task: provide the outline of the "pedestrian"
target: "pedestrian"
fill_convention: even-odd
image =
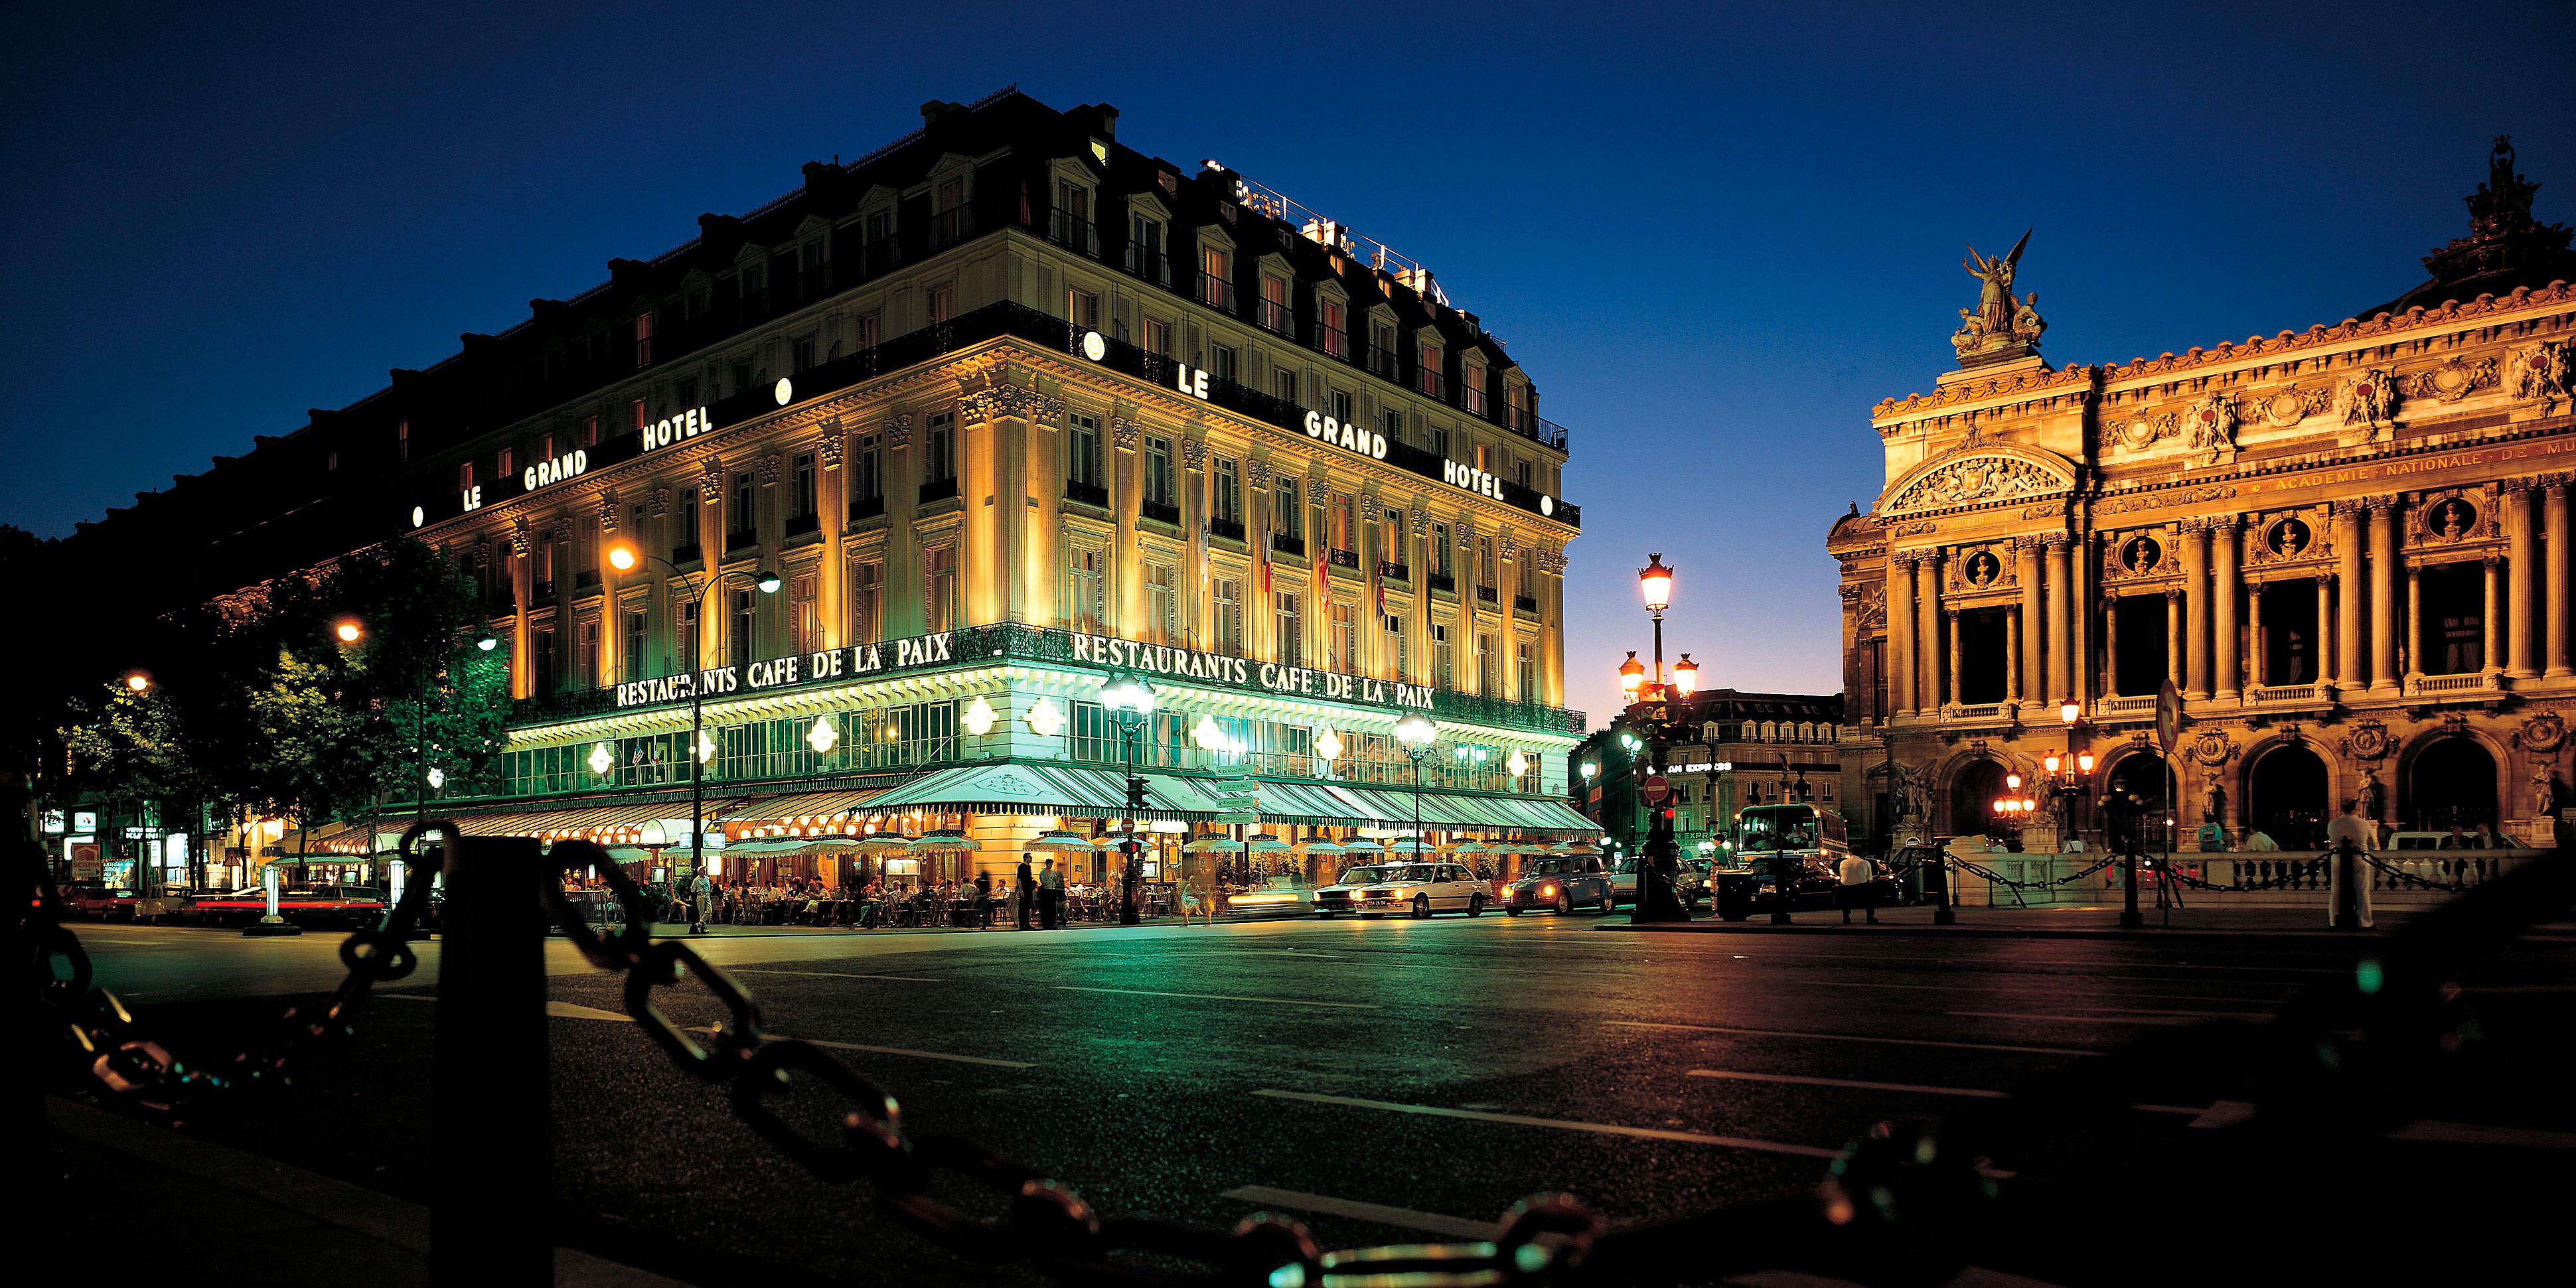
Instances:
[[[694,875],[689,885],[691,897],[690,905],[692,914],[689,929],[690,934],[704,934],[714,906],[714,885],[703,869]]]
[[[1064,878],[1053,857],[1048,857],[1039,878],[1041,903],[1041,925],[1044,930],[1062,930],[1064,918]]]
[[[2343,800],[2340,814],[2327,825],[2327,839],[2331,848],[2329,892],[2329,927],[2335,929],[2370,928],[2373,922],[2368,883],[2361,879],[2360,868],[2371,836],[2367,825],[2357,814],[2357,800]]]
[[[2277,852],[2280,848],[2277,842],[2258,826],[2247,831],[2243,847],[2246,852]]]
[[[1838,874],[1838,898],[1843,924],[1850,924],[1850,912],[1856,905],[1865,910],[1867,924],[1879,924],[1875,912],[1877,875],[1875,866],[1869,858],[1858,854],[1850,854],[1840,863]]]
[[[976,874],[972,886],[972,894],[975,904],[975,926],[980,930],[989,929],[992,916],[993,900],[991,896],[991,876],[989,872],[979,870]]]
[[[1030,860],[1024,854],[1017,866],[1012,902],[1016,930],[1026,931],[1031,930],[1037,884]]]

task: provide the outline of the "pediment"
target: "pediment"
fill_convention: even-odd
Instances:
[[[1890,487],[1881,512],[1894,513],[1941,509],[2070,492],[2076,485],[2076,473],[2072,463],[2054,453],[2023,446],[1987,443],[1963,446],[1916,467]]]

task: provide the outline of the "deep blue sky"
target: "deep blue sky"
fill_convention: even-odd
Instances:
[[[1575,438],[1565,493],[1587,509],[1569,576],[1569,703],[1606,715],[1621,653],[1646,641],[1632,573],[1656,549],[1680,569],[1670,646],[1712,664],[1713,684],[1828,692],[1840,685],[1834,571],[1820,544],[1830,520],[1883,481],[1870,404],[1933,385],[1958,308],[1974,299],[1961,242],[1997,252],[2035,225],[2020,284],[2040,293],[2055,362],[2116,360],[2337,320],[2417,283],[2419,255],[2460,231],[2491,134],[2512,131],[2547,218],[2576,220],[2576,5],[2554,4],[1979,8],[1963,5],[1511,9],[1046,5],[592,6],[175,6],[55,5],[24,10],[0,102],[0,378],[13,396],[0,430],[11,481],[0,519],[48,534],[384,384],[386,370],[448,356],[460,331],[495,331],[602,279],[610,256],[647,257],[691,237],[700,211],[737,212],[797,187],[801,161],[860,154],[915,126],[924,98],[971,99],[1012,80],[1050,104],[1115,103],[1125,142],[1185,164],[1211,156],[1426,263],[1508,343]]]

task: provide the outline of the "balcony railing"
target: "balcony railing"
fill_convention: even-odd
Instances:
[[[1208,520],[1207,529],[1211,537],[1240,542],[1245,540],[1246,531],[1244,523],[1238,518],[1215,517]]]
[[[1409,565],[1402,562],[1380,561],[1377,566],[1378,574],[1385,579],[1410,583],[1411,577]]]
[[[1353,356],[1347,330],[1319,329],[1317,336],[1317,348],[1326,355],[1337,359],[1348,360]]]
[[[919,502],[925,504],[954,498],[959,495],[959,480],[955,475],[923,482],[919,491]]]
[[[1534,595],[1515,593],[1513,600],[1513,606],[1516,614],[1535,617],[1538,611],[1537,599]]]
[[[1333,547],[1329,552],[1329,562],[1334,567],[1357,571],[1361,564],[1357,551]]]
[[[2323,700],[2324,689],[2320,683],[2267,686],[2255,686],[2244,696],[2247,704],[2267,704],[2314,703]]]
[[[1071,501],[1107,510],[1110,504],[1108,489],[1102,484],[1075,479],[1068,479],[1065,486],[1065,499]]]
[[[883,516],[886,511],[885,499],[882,494],[874,496],[853,497],[848,506],[848,521],[854,523]]]
[[[1419,372],[1416,386],[1419,392],[1434,398],[1446,398],[1446,385],[1445,378],[1441,372],[1435,369],[1425,368]]]
[[[952,209],[935,213],[931,217],[928,233],[928,244],[933,249],[943,248],[963,240],[973,233],[975,226],[972,208],[962,205]]]
[[[819,514],[809,512],[801,514],[791,514],[784,519],[782,528],[783,536],[792,538],[817,533],[819,529]]]
[[[1146,499],[1139,502],[1139,512],[1141,518],[1177,527],[1180,521],[1180,510],[1177,504]]]
[[[1259,326],[1284,336],[1292,335],[1294,331],[1293,317],[1287,304],[1264,298],[1260,303],[1257,319]]]
[[[703,563],[703,552],[701,546],[695,542],[677,546],[670,551],[669,562],[675,566],[682,567]]]
[[[1271,533],[1269,539],[1270,549],[1275,552],[1302,557],[1306,550],[1304,538],[1283,533]]]
[[[1198,275],[1196,296],[1199,302],[1230,314],[1235,311],[1235,296],[1233,284],[1229,281],[1201,271]]]
[[[1168,286],[1171,282],[1169,257],[1157,249],[1149,248],[1140,243],[1130,242],[1125,249],[1123,266],[1128,273],[1155,285]]]
[[[730,556],[740,551],[759,545],[759,536],[755,530],[727,532],[725,540],[725,554]]]
[[[1493,586],[1479,585],[1474,588],[1475,599],[1481,603],[1490,605],[1498,603],[1498,590]]]
[[[574,586],[576,591],[596,588],[600,581],[600,575],[597,569],[578,569],[574,576]]]
[[[1433,572],[1428,574],[1426,580],[1430,590],[1454,595],[1456,591],[1454,575],[1445,573]]]
[[[1364,364],[1367,370],[1383,379],[1394,381],[1400,379],[1400,363],[1395,351],[1371,345],[1366,351]]]
[[[1088,219],[1069,211],[1059,209],[1049,212],[1048,239],[1056,244],[1091,258],[1098,258],[1100,253],[1098,236],[1095,225]]]

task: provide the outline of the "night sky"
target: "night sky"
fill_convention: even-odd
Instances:
[[[2035,226],[2018,285],[2039,293],[2054,362],[2114,361],[2339,320],[2417,284],[2422,253],[2458,234],[2492,134],[2513,132],[2544,219],[2576,219],[2576,5],[2532,4],[1980,9],[1972,5],[1780,6],[1835,18],[1620,6],[1446,8],[1043,5],[604,6],[596,19],[543,6],[42,6],[23,11],[0,106],[0,318],[8,522],[49,535],[330,408],[524,318],[530,297],[566,297],[604,280],[609,257],[647,258],[692,237],[700,211],[739,212],[797,187],[802,161],[860,155],[917,126],[923,99],[971,100],[1012,81],[1050,105],[1116,104],[1123,142],[1187,166],[1209,156],[1424,263],[1511,348],[1574,438],[1565,494],[1586,508],[1568,579],[1568,701],[1601,719],[1615,708],[1614,666],[1647,636],[1632,574],[1657,549],[1679,570],[1668,646],[1710,664],[1702,684],[1829,693],[1840,685],[1835,567],[1821,547],[1829,522],[1884,481],[1869,406],[1934,384],[1959,307],[1974,302],[1962,242],[1995,254]]]

